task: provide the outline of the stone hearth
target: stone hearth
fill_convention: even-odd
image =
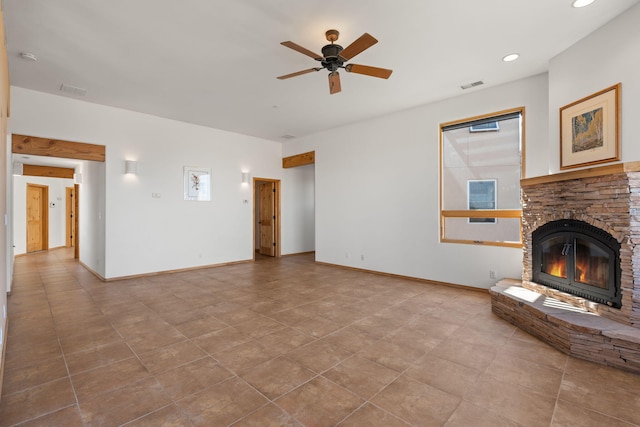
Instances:
[[[501,281],[490,289],[492,304],[492,311],[497,315],[563,352],[579,358],[630,371],[640,374],[640,329],[620,323],[523,287],[520,280],[507,279]]]
[[[598,167],[521,180],[523,212],[522,230],[523,234],[523,274],[522,281],[499,284],[491,290],[493,312],[568,354],[640,373],[640,245],[640,162]],[[622,306],[618,309],[594,302],[533,282],[532,265],[532,232],[548,222],[563,219],[574,219],[588,223],[611,234],[621,245],[620,255]]]

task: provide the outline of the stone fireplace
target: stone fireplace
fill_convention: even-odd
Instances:
[[[523,240],[523,281],[503,281],[491,290],[493,312],[569,354],[606,364],[640,372],[640,244],[640,162],[598,167],[521,180],[523,212],[522,226]],[[591,270],[586,277],[583,273],[588,266]],[[588,230],[586,237],[581,233]]]

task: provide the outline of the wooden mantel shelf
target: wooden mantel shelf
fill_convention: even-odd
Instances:
[[[543,184],[565,181],[569,180],[603,176],[627,172],[640,172],[640,162],[629,162],[625,163],[619,163],[611,165],[594,167],[572,171],[558,173],[556,174],[527,178],[520,180],[521,187]]]

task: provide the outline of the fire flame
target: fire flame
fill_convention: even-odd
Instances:
[[[606,259],[597,257],[590,258],[575,259],[575,264],[574,281],[599,287],[606,288],[608,281],[608,269]],[[550,275],[561,278],[567,278],[567,269],[565,256],[552,259],[547,258],[544,272]]]
[[[549,274],[558,277],[566,278],[566,264],[562,262],[554,262],[548,267],[547,272]]]
[[[552,260],[547,260],[545,271],[546,273],[556,277],[567,278],[566,267],[566,259],[563,257],[559,257]]]

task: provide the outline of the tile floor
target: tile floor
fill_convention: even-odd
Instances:
[[[334,426],[623,426],[640,425],[640,376],[567,357],[491,314],[489,294],[420,283],[315,264],[311,255],[261,259],[257,262],[106,283],[100,282],[73,260],[67,249],[16,258],[13,293],[9,298],[9,331],[2,399],[0,403],[0,426]]]

